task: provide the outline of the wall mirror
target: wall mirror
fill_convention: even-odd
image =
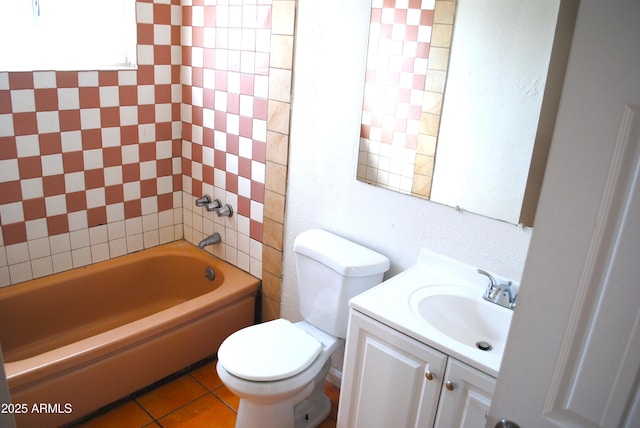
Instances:
[[[452,206],[511,223],[532,226],[559,100],[577,8],[577,0],[381,0],[373,0],[370,28],[357,175],[358,180],[417,197]]]

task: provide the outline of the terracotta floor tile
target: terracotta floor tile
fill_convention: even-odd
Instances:
[[[198,399],[160,419],[159,422],[164,428],[171,428],[175,427],[186,428],[200,428],[204,427],[215,428],[234,428],[237,414],[221,401],[212,395],[208,394]]]
[[[212,392],[228,405],[232,407],[236,411],[238,410],[239,404],[240,399],[234,394],[224,385],[216,389]]]
[[[211,391],[223,385],[223,383],[220,379],[217,373],[216,369],[216,365],[217,361],[212,361],[192,371],[191,375],[200,382]]]
[[[331,410],[330,417],[337,420],[338,405],[339,401],[340,389],[334,385],[328,382],[325,382],[325,392],[329,398],[331,402]]]
[[[78,428],[110,428],[114,427],[125,428],[139,428],[153,422],[153,419],[135,401],[131,400],[124,403],[102,414],[79,425]]]
[[[136,401],[155,418],[159,418],[180,407],[204,395],[208,392],[205,388],[188,374],[180,377],[145,394],[136,398]]]

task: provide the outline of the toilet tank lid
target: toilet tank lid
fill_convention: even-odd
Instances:
[[[387,257],[353,242],[321,229],[310,229],[298,235],[294,243],[294,252],[309,257],[325,265],[344,276],[357,277],[380,274],[386,272],[390,266],[390,262]]]

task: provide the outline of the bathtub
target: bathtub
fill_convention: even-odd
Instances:
[[[18,428],[57,426],[79,418],[216,352],[222,341],[231,333],[254,323],[260,283],[257,279],[184,241],[178,241],[122,257],[0,289],[0,339],[12,402],[11,408],[3,406],[15,414]],[[208,266],[213,268],[215,279],[211,280],[204,275]]]

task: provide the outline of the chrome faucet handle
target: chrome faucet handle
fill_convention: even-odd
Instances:
[[[489,273],[488,272],[481,269],[477,269],[477,272],[488,277],[490,281],[490,283],[487,289],[489,291],[494,290],[498,285],[494,277]]]
[[[217,211],[218,216],[221,217],[223,216],[230,217],[233,215],[233,209],[231,205],[229,204],[225,204],[224,206],[220,207]]]
[[[208,212],[215,211],[217,212],[222,206],[222,204],[220,200],[218,199],[213,199],[215,200],[211,201],[205,205],[205,207]]]
[[[206,205],[211,203],[211,199],[209,195],[203,195],[202,197],[195,200],[195,205],[198,207],[206,206]]]

